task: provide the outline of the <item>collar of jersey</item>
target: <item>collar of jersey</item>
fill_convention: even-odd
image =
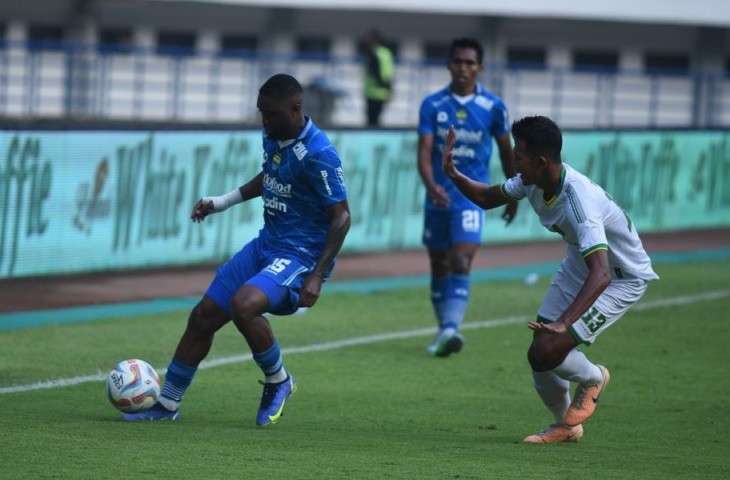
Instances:
[[[290,145],[296,141],[303,139],[307,135],[313,124],[311,118],[305,116],[306,122],[305,126],[300,133],[296,138],[280,141],[276,141],[280,150]]]
[[[480,84],[482,83],[477,82],[476,85],[475,91],[471,94],[466,97],[468,97],[472,95],[475,96],[481,95],[484,91],[484,87]],[[449,94],[457,98],[464,98],[457,95],[452,91],[451,84],[449,84],[446,89]]]
[[[554,195],[549,199],[543,201],[547,207],[552,207],[555,203],[559,195],[562,191],[563,186],[565,181],[566,171],[565,166],[561,166],[560,180],[559,185]]]

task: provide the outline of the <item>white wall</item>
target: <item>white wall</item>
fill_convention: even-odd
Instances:
[[[197,0],[198,3],[297,8],[301,9],[332,9],[366,11],[401,12],[424,12],[440,14],[487,15],[509,17],[531,17],[576,19],[587,20],[594,19],[627,22],[730,26],[730,2],[723,0],[695,0],[691,2],[676,0],[556,0],[552,1],[538,0],[524,0],[508,2],[501,0],[461,0],[457,2],[439,0],[249,0]],[[163,3],[178,3],[178,0],[151,0]]]

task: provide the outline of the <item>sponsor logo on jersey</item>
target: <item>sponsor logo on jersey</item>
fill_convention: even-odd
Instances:
[[[455,159],[455,163],[458,164],[457,158],[468,158],[472,159],[476,158],[476,154],[475,150],[471,148],[464,145],[460,145],[460,146],[453,149],[453,155]]]
[[[332,191],[328,180],[328,172],[325,170],[321,170],[320,173],[323,180],[324,185],[327,191],[330,196],[332,195]]]
[[[456,136],[457,142],[461,143],[465,143],[480,144],[483,142],[484,132],[483,130],[470,130],[466,128],[456,128]],[[437,129],[437,135],[444,139],[448,131],[448,127],[439,126]]]
[[[293,151],[297,158],[297,159],[301,161],[305,156],[308,152],[306,148],[302,142],[297,142],[293,147]]]
[[[283,213],[287,213],[287,204],[281,201],[276,197],[269,197],[264,199],[264,206],[266,209],[279,211]],[[273,213],[272,211],[268,213]]]
[[[344,188],[345,184],[344,173],[342,167],[336,167],[335,172],[337,179],[342,187]]]
[[[457,166],[460,158],[465,159],[476,159],[476,149],[464,144],[462,137],[475,139],[479,139],[483,136],[481,131],[471,131],[464,129],[457,129],[457,138],[461,143],[453,149],[454,161]],[[437,132],[439,135],[447,133],[447,129],[439,127]],[[473,142],[465,142],[469,144]]]
[[[441,123],[446,122],[447,122],[449,118],[447,112],[445,112],[441,111],[437,113],[437,122]]]
[[[284,184],[280,183],[277,179],[271,176],[268,173],[264,175],[263,185],[266,190],[270,191],[279,196],[288,198],[291,197],[291,192],[292,184]]]

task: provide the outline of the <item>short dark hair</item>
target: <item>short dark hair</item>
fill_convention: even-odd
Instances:
[[[482,45],[478,41],[473,38],[469,37],[461,37],[453,40],[451,44],[449,49],[448,58],[451,59],[457,49],[472,49],[476,51],[478,63],[482,65],[484,51]]]
[[[292,76],[284,73],[280,73],[272,76],[263,84],[259,90],[259,94],[267,97],[281,100],[286,99],[303,94],[303,89],[298,81]]]
[[[542,116],[527,116],[512,123],[511,130],[513,138],[516,144],[519,141],[524,142],[526,150],[531,154],[536,155],[544,155],[553,159],[559,162],[561,161],[562,139],[562,134],[560,129],[556,123],[548,117]]]

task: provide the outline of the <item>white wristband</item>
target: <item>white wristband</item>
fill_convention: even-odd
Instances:
[[[213,202],[213,212],[220,212],[225,210],[231,206],[242,202],[243,198],[239,188],[238,188],[220,196],[206,196],[200,200],[206,203]]]

